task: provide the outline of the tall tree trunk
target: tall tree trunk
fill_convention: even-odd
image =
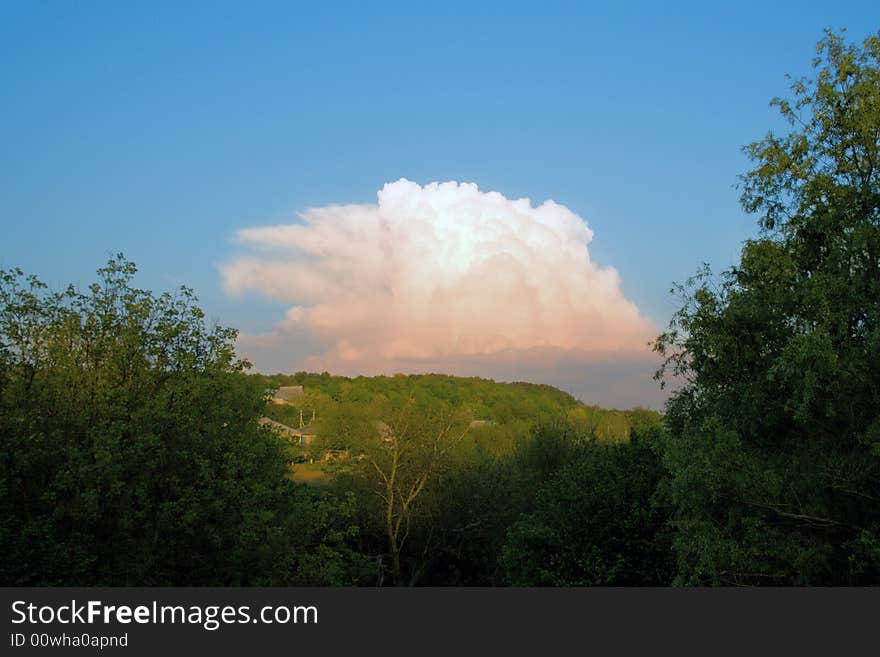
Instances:
[[[389,547],[392,563],[392,579],[395,586],[399,585],[401,578],[400,557],[397,537],[399,525],[394,522],[395,484],[399,455],[396,447],[392,459],[392,464],[389,476],[386,485],[386,529],[389,543]]]

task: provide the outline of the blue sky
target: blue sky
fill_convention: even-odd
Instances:
[[[284,304],[255,295],[232,299],[223,292],[218,267],[237,252],[232,238],[238,229],[284,222],[296,211],[334,203],[374,202],[383,184],[404,177],[422,184],[437,180],[471,181],[511,198],[554,199],[585,218],[596,234],[589,250],[597,263],[618,269],[625,294],[660,325],[674,308],[667,289],[706,261],[720,268],[735,261],[741,241],[755,232],[755,221],[740,212],[734,183],[748,165],[739,148],[779,124],[767,101],[786,91],[785,73],[806,74],[823,27],[847,27],[852,38],[862,39],[880,26],[876,2],[822,3],[364,3],[133,3],[7,2],[0,4],[0,179],[1,267],[20,266],[55,284],[86,282],[110,252],[123,251],[141,267],[140,285],[167,289],[184,282],[196,289],[209,316],[253,332],[275,321]]]

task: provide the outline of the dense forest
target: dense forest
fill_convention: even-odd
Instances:
[[[255,375],[235,352],[236,331],[208,324],[190,289],[158,295],[135,287],[136,266],[120,255],[110,260],[88,289],[51,290],[36,277],[13,268],[0,274],[0,585],[642,585],[880,585],[880,37],[852,46],[830,31],[818,45],[814,78],[792,80],[791,98],[773,101],[791,129],[783,135],[771,134],[745,148],[754,166],[740,178],[743,208],[758,217],[761,233],[744,244],[738,265],[716,274],[706,268],[677,288],[681,307],[653,346],[662,364],[657,379],[675,384],[664,413],[591,407],[550,386],[431,375],[346,378],[324,374]],[[280,389],[298,388],[276,402]]]

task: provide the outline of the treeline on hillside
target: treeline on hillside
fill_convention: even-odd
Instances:
[[[880,583],[880,207],[880,37],[852,46],[830,32],[819,45],[815,79],[794,81],[792,99],[775,101],[792,128],[786,136],[769,135],[746,149],[756,165],[742,178],[743,206],[759,215],[763,233],[745,244],[739,264],[717,277],[705,271],[680,288],[683,306],[654,346],[679,384],[661,420],[643,412],[632,414],[628,440],[598,436],[597,412],[552,389],[431,376],[351,380],[308,375],[284,380],[326,397],[316,448],[346,453],[320,487],[290,480],[291,441],[259,421],[267,412],[280,412],[265,390],[274,381],[248,375],[233,349],[235,331],[207,325],[190,291],[158,296],[132,286],[135,267],[120,256],[99,271],[99,281],[85,290],[54,291],[18,270],[0,272],[0,582],[5,585],[606,585],[863,585]]]
[[[412,397],[431,400],[455,406],[467,406],[474,419],[490,425],[519,426],[522,431],[564,417],[582,432],[604,441],[627,440],[632,429],[645,429],[657,425],[660,416],[657,412],[641,408],[621,410],[582,404],[569,394],[551,386],[524,382],[504,383],[477,377],[459,377],[440,374],[427,374],[362,377],[351,378],[331,375],[299,372],[293,375],[251,375],[269,390],[275,390],[288,386],[301,386],[302,390],[284,403],[268,407],[266,413],[270,418],[293,427],[303,424],[319,426],[342,405],[364,406],[383,400],[399,406]]]
[[[427,397],[451,404],[469,403],[476,417],[503,422],[513,418],[532,420],[576,406],[578,402],[570,395],[552,386],[528,383],[500,383],[476,377],[459,377],[437,374],[381,376],[369,377],[361,376],[352,378],[321,373],[298,372],[292,375],[254,375],[268,387],[303,386],[305,392],[331,400],[364,403],[381,398],[397,403],[404,401],[410,396]]]

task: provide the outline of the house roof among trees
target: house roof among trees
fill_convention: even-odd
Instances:
[[[286,401],[289,401],[294,398],[302,396],[304,392],[302,384],[297,386],[281,386],[274,394],[274,399]]]

